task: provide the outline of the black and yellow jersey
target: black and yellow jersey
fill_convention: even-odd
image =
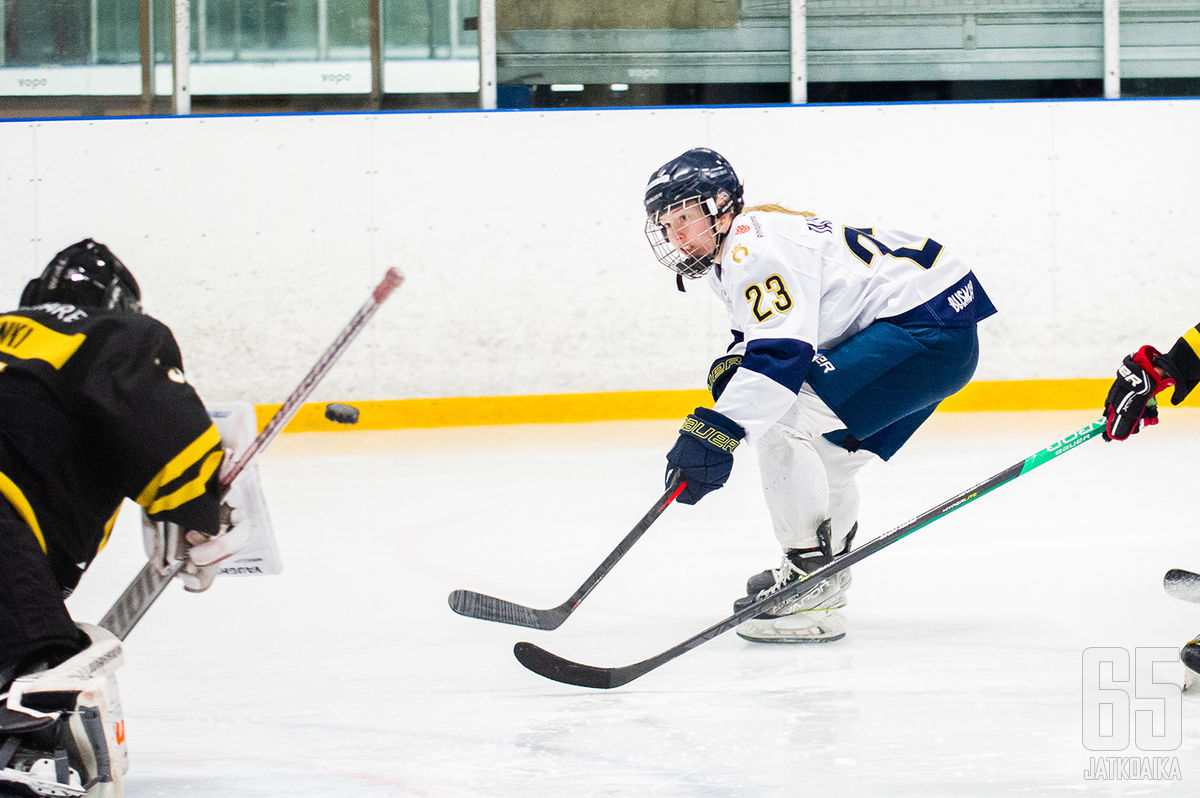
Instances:
[[[1172,396],[1172,404],[1179,404],[1200,381],[1200,323],[1180,337],[1163,359],[1165,363],[1155,362],[1175,380],[1176,386]]]
[[[0,315],[0,493],[29,525],[63,586],[70,589],[106,541],[123,498],[133,499],[154,517],[208,533],[218,531],[219,486],[216,474],[222,458],[221,439],[196,392],[186,381],[177,344],[168,327],[148,316],[50,302]]]

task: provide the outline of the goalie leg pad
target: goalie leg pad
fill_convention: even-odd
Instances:
[[[78,625],[92,643],[88,648],[54,668],[22,676],[13,681],[3,705],[8,719],[23,715],[23,724],[36,726],[35,730],[9,733],[4,744],[13,749],[0,773],[0,786],[21,785],[33,795],[85,795],[89,798],[120,798],[128,765],[123,715],[114,673],[123,661],[120,640],[103,628],[87,624]]]

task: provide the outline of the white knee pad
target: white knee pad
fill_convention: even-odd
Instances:
[[[841,552],[846,538],[857,521],[859,509],[859,494],[856,477],[862,467],[876,458],[871,452],[860,450],[853,453],[819,436],[814,442],[814,448],[823,464],[829,488],[828,516],[832,523],[831,543],[833,552]]]
[[[818,545],[816,530],[826,518],[832,519],[832,551],[840,551],[858,516],[859,498],[855,476],[860,468],[875,457],[865,450],[853,453],[824,439],[822,434],[845,427],[832,410],[805,385],[791,409],[756,442],[765,501],[781,548],[813,548]]]
[[[824,466],[811,441],[796,434],[794,430],[776,424],[758,441],[757,448],[764,499],[771,518],[776,537],[782,548],[810,548],[817,545],[816,531],[821,522],[828,517],[829,489]]]
[[[128,767],[124,720],[114,673],[123,662],[121,642],[107,630],[90,624],[77,624],[92,641],[89,647],[54,668],[20,677],[11,684],[7,699],[7,708],[37,718],[56,718],[59,724],[56,744],[67,750],[69,766],[76,770],[89,798],[119,798],[122,793],[123,776]]]

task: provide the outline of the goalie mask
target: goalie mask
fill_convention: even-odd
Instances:
[[[46,267],[40,277],[29,281],[20,298],[20,306],[27,307],[47,302],[59,302],[80,307],[93,307],[122,312],[141,313],[140,292],[137,282],[121,261],[104,245],[88,238],[60,251]]]
[[[738,214],[743,206],[743,186],[729,162],[719,154],[709,149],[695,147],[657,169],[647,184],[644,200],[647,215],[645,233],[657,260],[683,277],[696,278],[706,273],[717,259],[725,233],[718,231],[718,221],[725,213]]]

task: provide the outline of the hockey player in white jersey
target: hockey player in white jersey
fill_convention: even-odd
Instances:
[[[756,446],[765,499],[784,558],[779,567],[750,578],[746,596],[734,603],[738,611],[851,549],[859,503],[855,474],[869,460],[890,458],[945,399],[970,381],[979,358],[976,324],[996,311],[971,269],[931,238],[870,227],[846,225],[777,205],[743,206],[743,185],[726,158],[709,149],[688,150],[653,172],[645,191],[646,233],[656,258],[684,278],[704,278],[728,309],[734,342],[710,368],[709,383],[716,404],[688,415],[668,456],[667,480],[679,471],[688,483],[678,500],[691,505],[725,483],[732,469],[734,449],[744,440]],[[741,637],[762,642],[826,642],[845,636],[844,620],[839,613],[851,580],[848,569],[781,607],[738,626]]]

